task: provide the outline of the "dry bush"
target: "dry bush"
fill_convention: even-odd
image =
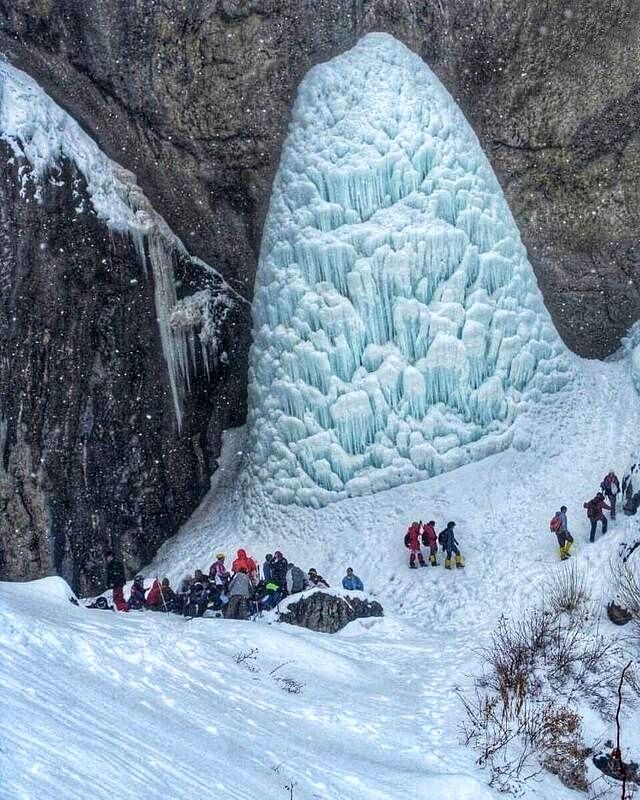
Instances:
[[[550,609],[557,614],[567,613],[571,614],[586,607],[591,598],[585,574],[579,569],[575,561],[572,561],[563,568],[556,572],[550,582],[545,586],[545,598]]]

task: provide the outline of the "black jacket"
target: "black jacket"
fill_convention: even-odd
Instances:
[[[286,588],[286,577],[288,566],[288,561],[284,558],[280,560],[273,560],[271,563],[271,579],[278,583],[281,588]]]
[[[114,559],[109,563],[107,565],[107,582],[108,588],[112,588],[123,587],[126,582],[124,567],[123,563],[118,560]]]

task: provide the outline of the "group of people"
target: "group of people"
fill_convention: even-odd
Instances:
[[[616,508],[617,498],[620,493],[620,483],[613,469],[611,468],[600,484],[600,491],[590,500],[583,504],[590,524],[589,542],[594,544],[598,523],[601,523],[602,534],[607,533],[608,521],[604,513],[605,510],[610,511],[611,520],[616,520]],[[574,541],[573,537],[568,529],[567,512],[567,507],[563,505],[553,516],[550,523],[550,531],[556,535],[558,543],[561,561],[570,557],[570,551]]]
[[[155,579],[150,587],[145,588],[143,575],[135,575],[128,600],[124,599],[125,572],[123,563],[115,558],[113,550],[106,553],[108,587],[113,590],[113,605],[119,611],[148,609],[163,612],[174,612],[190,617],[202,616],[207,609],[218,611],[227,619],[249,619],[253,613],[274,609],[283,598],[314,587],[329,588],[329,584],[313,567],[305,573],[298,565],[286,559],[281,551],[267,554],[261,569],[253,558],[243,549],[239,549],[229,571],[225,563],[225,553],[218,553],[207,573],[198,569],[184,578],[177,592],[171,587],[169,578]],[[341,582],[344,589],[364,591],[364,585],[350,566]],[[100,598],[94,605],[99,608],[108,608],[106,598]]]
[[[416,570],[419,566],[427,567],[421,548],[421,543],[429,552],[429,563],[434,567],[438,566],[437,554],[439,546],[445,555],[444,565],[446,569],[451,570],[454,556],[456,568],[464,568],[464,561],[455,536],[456,522],[450,521],[440,533],[436,535],[436,524],[433,519],[426,523],[414,522],[410,525],[404,538],[405,547],[409,549],[409,567]]]

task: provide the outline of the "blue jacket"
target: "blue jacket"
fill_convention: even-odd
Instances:
[[[364,587],[362,582],[360,578],[354,574],[350,576],[345,576],[342,580],[342,585],[344,589],[349,590],[355,590],[364,591]]]
[[[271,566],[272,562],[266,561],[263,564],[263,572],[262,576],[265,582],[268,582],[272,580],[274,576],[273,575],[272,568]]]

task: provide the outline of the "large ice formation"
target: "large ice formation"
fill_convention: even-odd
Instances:
[[[545,307],[517,229],[499,185],[473,131],[449,94],[419,57],[388,35],[372,34],[344,55],[313,69],[301,85],[270,204],[256,280],[249,382],[249,433],[245,479],[281,503],[321,504],[344,497],[375,491],[440,472],[508,446],[513,419],[523,397],[556,390],[568,380],[569,363]]]
[[[230,297],[234,293],[215,270],[197,259],[192,259],[181,241],[170,229],[165,221],[153,208],[137,183],[134,175],[108,158],[74,120],[27,75],[0,58],[0,139],[8,143],[20,165],[19,173],[24,197],[31,183],[36,200],[41,200],[43,181],[58,169],[64,159],[73,162],[85,180],[93,211],[112,231],[130,236],[136,245],[145,273],[149,264],[153,274],[155,304],[163,352],[167,365],[177,424],[181,425],[184,388],[189,386],[189,354],[194,355],[197,335],[208,370],[210,361],[220,355],[217,346],[211,342],[214,327],[212,315],[214,308],[225,315],[235,301]],[[175,284],[175,262],[178,257],[189,259],[207,274],[207,298],[200,292],[191,305],[201,307],[205,299],[210,299],[208,319],[184,316],[188,301],[178,301]],[[78,213],[86,212],[79,194]],[[199,322],[208,323],[207,331],[198,327]],[[218,328],[225,318],[217,316]]]

